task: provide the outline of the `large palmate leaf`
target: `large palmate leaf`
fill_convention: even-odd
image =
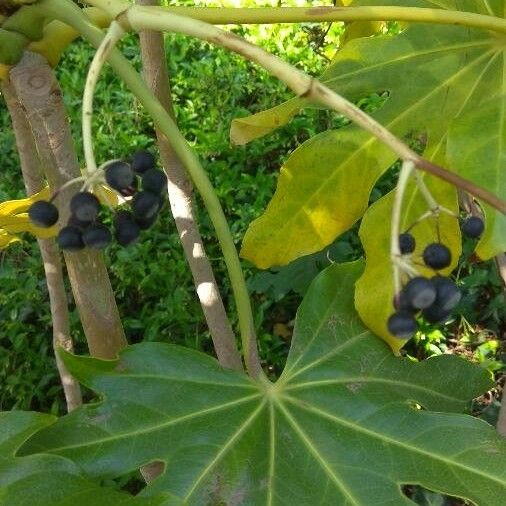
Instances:
[[[451,26],[418,24],[410,26],[396,37],[385,36],[353,40],[342,49],[321,79],[326,84],[349,99],[355,100],[373,93],[388,93],[388,98],[383,106],[374,113],[375,118],[398,136],[415,136],[420,134],[427,139],[426,156],[431,159],[436,152],[438,162],[447,166],[446,150],[448,129],[456,117],[465,118],[485,100],[490,100],[499,107],[505,85],[506,37],[482,30]],[[287,160],[281,171],[276,192],[264,214],[251,225],[243,241],[242,256],[262,268],[285,264],[300,256],[314,252],[327,245],[359,219],[367,207],[370,192],[377,179],[395,160],[395,155],[372,136],[351,125],[342,129],[321,133],[300,146]],[[295,97],[285,104],[251,117],[235,121],[232,128],[232,139],[244,143],[284,124],[309,102]],[[504,14],[505,1],[441,1],[379,2],[361,0],[353,4],[394,4],[467,10],[486,14]],[[466,163],[452,165],[452,169],[479,184],[490,177],[490,168],[484,165],[470,167]],[[482,134],[493,138],[501,135],[497,122],[482,124]],[[498,150],[501,146],[492,143],[489,148]],[[503,195],[506,188],[496,188]],[[499,159],[497,151],[492,157]],[[390,219],[385,215],[384,224]]]
[[[401,483],[417,483],[434,490],[471,499],[479,505],[500,506],[506,492],[506,444],[486,422],[452,412],[462,410],[468,400],[490,386],[486,372],[456,357],[444,356],[418,364],[393,356],[386,345],[366,331],[353,309],[352,288],[362,269],[361,263],[330,266],[314,281],[298,313],[292,346],[284,373],[277,383],[255,382],[238,373],[221,369],[215,360],[197,352],[166,344],[146,343],[127,348],[116,362],[66,356],[65,362],[79,379],[103,395],[104,402],[75,411],[32,439],[23,452],[46,451],[68,457],[96,476],[117,476],[157,459],[165,462],[165,472],[141,493],[146,496],[168,490],[189,505],[241,504],[254,505],[389,505],[414,504],[401,493]]]
[[[55,455],[37,455],[22,457],[15,457],[16,450],[35,432],[53,423],[56,419],[52,416],[26,412],[15,411],[0,413],[0,506],[24,506],[29,505],[42,506],[156,506],[165,502],[164,498],[137,498],[102,487],[86,478],[72,461]]]

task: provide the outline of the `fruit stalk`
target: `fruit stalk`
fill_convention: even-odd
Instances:
[[[70,331],[68,304],[59,252],[55,243],[54,239],[38,239],[38,243],[42,257],[49,297],[53,331],[53,345],[57,368],[63,388],[68,412],[72,411],[82,404],[82,398],[79,384],[69,372],[58,354],[57,347],[61,347],[70,352],[73,352],[73,343]],[[11,117],[26,191],[29,196],[39,192],[44,188],[44,182],[40,162],[32,131],[14,90],[8,79],[2,82],[1,89]]]
[[[193,207],[192,186],[177,155],[160,129],[156,128],[157,139],[162,163],[168,178],[168,195],[172,212],[187,261],[191,270],[194,282],[219,362],[223,366],[240,371],[244,370],[233,332],[208,258],[199,232]],[[167,64],[162,33],[157,32],[140,32],[140,41],[143,77],[149,87],[168,113],[174,118]],[[156,0],[139,0],[139,5],[157,5]]]

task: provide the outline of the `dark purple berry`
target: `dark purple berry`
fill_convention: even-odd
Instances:
[[[157,195],[148,191],[141,191],[134,196],[132,200],[131,206],[133,215],[134,215],[135,219],[148,219],[154,216],[156,216],[160,208],[160,200],[159,195]]]
[[[390,333],[396,337],[404,339],[410,338],[417,330],[417,323],[413,315],[407,312],[399,311],[390,316],[387,323],[387,327]]]
[[[105,180],[110,187],[120,192],[125,189],[131,187],[134,181],[134,173],[130,165],[122,161],[113,161],[105,169]]]
[[[57,208],[51,203],[47,201],[41,200],[32,204],[29,209],[28,213],[30,220],[34,225],[45,228],[48,228],[54,225],[58,221],[59,213]]]
[[[435,301],[436,295],[436,290],[431,281],[426,278],[420,276],[414,278],[409,281],[401,292],[399,299],[400,301],[401,307],[412,307],[420,310],[429,307]]]
[[[142,174],[148,170],[155,167],[155,159],[153,155],[149,152],[145,150],[140,150],[135,153],[132,158],[131,165],[132,169],[138,174]]]
[[[77,193],[73,196],[70,202],[70,208],[71,212],[76,218],[82,222],[91,222],[96,219],[100,210],[100,203],[97,197],[91,193],[86,191]]]
[[[72,226],[66,226],[61,229],[57,237],[57,241],[60,248],[65,251],[78,251],[83,249],[85,245],[82,238],[82,234],[80,229],[76,227]]]
[[[110,244],[112,240],[112,236],[110,231],[104,224],[100,223],[95,223],[87,227],[82,234],[84,244],[91,248],[98,249],[102,249],[106,247]]]
[[[116,215],[114,219],[115,238],[120,245],[126,246],[135,242],[138,238],[140,234],[140,227],[135,222],[132,214],[128,211],[119,211]]]
[[[448,319],[452,311],[441,307],[435,304],[427,308],[422,311],[422,315],[427,322],[435,324],[444,322]]]
[[[131,185],[127,187],[120,190],[118,190],[121,195],[125,197],[129,197],[134,195],[137,191],[139,185],[137,176],[134,176],[134,178]]]
[[[453,281],[446,277],[440,276],[436,276],[431,279],[431,281],[436,290],[436,298],[433,305],[438,307],[445,311],[451,311],[457,306],[461,299],[462,295],[460,290]]]
[[[423,259],[426,265],[431,268],[437,270],[442,269],[448,267],[451,263],[451,253],[449,249],[444,245],[440,243],[432,243],[426,247],[423,253]]]
[[[402,255],[413,253],[415,249],[416,245],[415,238],[411,234],[406,232],[399,235],[399,248]]]
[[[470,238],[476,239],[480,237],[484,230],[485,225],[482,219],[476,216],[471,216],[462,222],[461,229],[463,234]]]
[[[142,176],[142,184],[143,190],[146,190],[156,194],[161,194],[166,191],[167,187],[167,178],[164,172],[155,168],[147,170]]]

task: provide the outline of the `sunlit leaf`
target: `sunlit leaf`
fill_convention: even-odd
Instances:
[[[482,506],[501,506],[506,489],[506,444],[486,422],[453,412],[461,411],[469,400],[492,385],[485,371],[453,356],[442,356],[417,364],[393,356],[387,346],[365,329],[353,308],[353,286],[363,267],[360,263],[330,266],[314,281],[298,313],[286,369],[277,383],[255,382],[238,373],[222,369],[215,360],[198,352],[167,344],[145,343],[129,347],[113,362],[65,355],[65,362],[77,378],[102,395],[103,402],[73,412],[29,441],[22,452],[46,451],[73,459],[88,473],[97,477],[119,476],[157,459],[164,462],[166,471],[140,494],[144,496],[169,491],[191,505],[216,504],[281,505],[334,505],[413,504],[402,494],[401,483],[416,483],[435,491],[467,498]]]
[[[491,32],[454,26],[415,24],[397,36],[383,36],[353,40],[342,49],[322,78],[323,82],[349,99],[357,100],[375,93],[388,93],[388,100],[373,114],[377,120],[398,136],[414,139],[420,136],[426,137],[428,158],[437,151],[440,164],[449,165],[445,156],[448,131],[454,118],[463,117],[478,109],[485,99],[499,107],[502,102],[500,94],[504,88],[505,37]],[[291,155],[282,168],[275,195],[263,215],[251,224],[243,242],[242,255],[260,267],[284,265],[300,256],[320,250],[359,220],[367,207],[371,189],[379,177],[395,160],[395,155],[374,138],[354,126],[349,126],[339,130],[322,133],[306,142]],[[233,123],[234,135],[245,141],[281,125],[307,103],[295,97],[287,103]],[[456,1],[437,2],[418,0],[409,3],[416,6],[456,8],[491,14],[483,2]],[[487,167],[482,165],[471,171],[456,164],[452,169],[466,175],[478,184],[486,178]],[[482,124],[481,134],[493,138],[500,136],[497,123]],[[499,12],[505,1],[490,3],[492,12]],[[379,2],[361,1],[354,4],[373,5]],[[391,1],[385,4],[401,5]]]
[[[459,172],[470,179],[479,180],[481,185],[502,198],[506,198],[506,96],[504,95],[499,99],[493,99],[483,104],[477,109],[455,119],[449,132],[448,145],[448,158],[453,167],[459,167]],[[506,216],[486,204],[482,204],[486,219],[486,229],[482,238],[477,246],[476,252],[483,259],[489,259],[506,250]]]

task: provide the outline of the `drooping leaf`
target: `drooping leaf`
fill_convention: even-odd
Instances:
[[[384,36],[353,40],[342,49],[320,80],[350,100],[356,100],[374,93],[388,93],[388,100],[372,116],[398,136],[416,136],[422,133],[427,139],[427,152],[442,151],[439,162],[448,165],[445,155],[448,130],[454,118],[479,109],[481,102],[489,98],[499,106],[504,85],[503,69],[506,50],[506,37],[486,31],[464,27],[419,24],[411,26],[396,37]],[[374,138],[351,125],[338,130],[322,133],[306,142],[290,156],[281,170],[276,193],[263,215],[252,223],[244,239],[241,255],[262,268],[286,264],[296,258],[319,250],[331,242],[360,218],[367,207],[370,192],[377,179],[395,160],[395,155]],[[264,134],[287,121],[302,107],[308,105],[307,100],[295,98],[286,103],[233,124],[233,135],[249,141],[255,131]],[[410,5],[459,9],[490,14],[484,2],[464,1],[432,2],[428,0],[413,0]],[[454,165],[453,170],[463,173],[479,185],[487,170],[483,165],[472,171]],[[483,125],[483,135],[498,137],[497,123]],[[504,0],[489,4],[493,13],[502,12],[500,8],[506,5]],[[375,5],[375,1],[359,1],[357,5]],[[385,4],[395,5],[400,3],[390,1]]]
[[[45,506],[74,506],[78,505],[95,506],[156,506],[167,502],[165,498],[136,498],[101,486],[86,478],[74,463],[67,459],[54,455],[37,455],[22,457],[16,457],[17,450],[31,435],[55,422],[56,418],[52,416],[29,412],[13,411],[0,413],[0,504],[4,506],[24,506],[28,505]]]
[[[387,346],[365,330],[353,308],[353,286],[363,267],[360,263],[330,266],[314,281],[298,313],[292,346],[285,371],[276,383],[255,382],[237,373],[220,368],[214,359],[191,350],[165,344],[145,343],[127,348],[115,362],[65,355],[66,364],[79,379],[103,395],[103,403],[77,410],[29,441],[22,452],[46,451],[70,458],[96,477],[118,476],[156,459],[165,462],[165,472],[141,493],[145,495],[168,491],[184,499],[185,504],[311,505],[324,504],[370,505],[375,504],[413,504],[401,493],[401,483],[418,483],[427,488],[471,499],[481,506],[499,506],[506,491],[506,444],[486,422],[453,412],[462,411],[468,400],[491,386],[486,372],[456,357],[443,356],[417,364],[393,356]]]
[[[481,185],[502,198],[506,198],[506,94],[499,99],[493,99],[483,104],[478,108],[462,116],[457,117],[453,122],[448,136],[448,159],[452,166],[459,168],[459,172],[470,179],[479,180]],[[483,259],[487,260],[506,250],[506,216],[482,202],[483,209],[486,217],[486,229],[483,236],[477,246],[476,252]]]

